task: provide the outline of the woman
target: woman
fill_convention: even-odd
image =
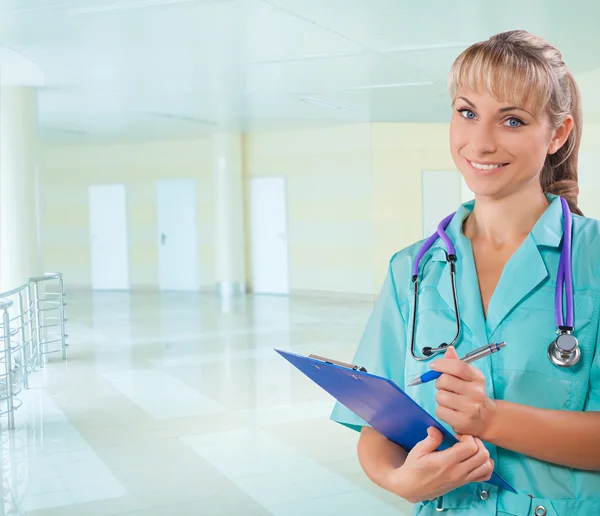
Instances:
[[[456,283],[462,328],[456,346],[461,356],[488,343],[506,341],[504,349],[472,364],[461,362],[453,346],[431,360],[414,360],[411,351],[413,308],[412,268],[423,241],[401,251],[392,258],[384,285],[353,362],[373,373],[390,378],[461,438],[451,449],[437,452],[442,435],[435,429],[409,453],[380,434],[339,404],[332,419],[361,431],[358,448],[360,464],[374,483],[416,504],[415,514],[437,514],[437,510],[462,515],[600,515],[600,368],[600,352],[596,353],[600,312],[600,242],[598,221],[584,218],[577,207],[577,158],[582,128],[579,91],[558,50],[541,39],[521,30],[494,36],[465,50],[455,61],[449,79],[453,110],[450,128],[450,144],[453,160],[476,199],[460,207],[445,230],[456,249]],[[457,333],[446,245],[438,238],[419,263],[419,299],[416,320],[415,351],[422,357],[423,346],[437,347]],[[548,359],[548,345],[556,339],[555,291],[569,208],[572,214],[572,273],[574,288],[574,332],[582,355],[572,367],[558,367]],[[407,388],[407,383],[431,367],[443,374],[437,381]],[[494,470],[518,490],[518,495],[485,483]]]

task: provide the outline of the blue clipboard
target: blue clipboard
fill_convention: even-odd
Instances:
[[[393,382],[389,379],[374,375],[351,365],[337,365],[321,357],[317,358],[307,357],[276,349],[274,350],[349,409],[379,432],[408,451],[427,436],[427,428],[432,426],[440,430],[444,439],[438,450],[444,450],[459,441],[451,433]],[[488,483],[515,493],[517,492],[511,485],[494,472]]]

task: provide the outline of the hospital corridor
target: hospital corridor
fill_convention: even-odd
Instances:
[[[356,379],[405,369],[396,354],[355,354],[360,342],[404,331],[396,319],[375,328],[379,317],[392,305],[375,304],[387,287],[410,300],[392,307],[408,327],[414,280],[408,260],[395,254],[436,233],[440,221],[476,198],[450,152],[449,127],[454,111],[447,78],[456,57],[471,45],[505,31],[524,29],[557,45],[582,91],[583,127],[578,163],[579,206],[587,218],[600,218],[600,60],[599,3],[595,0],[571,3],[552,0],[485,2],[470,0],[0,0],[0,451],[2,456],[0,516],[410,516],[414,504],[372,482],[360,465],[357,448],[360,432],[331,418],[339,396],[328,392],[326,374],[342,370]],[[437,275],[422,278],[418,349],[451,341],[455,328],[451,284],[440,272],[439,288],[448,305],[436,299]],[[351,365],[349,370],[313,358],[303,371],[275,351],[303,356],[316,355]],[[548,320],[555,339],[553,292],[547,287],[547,305],[528,303]],[[429,369],[426,362],[411,361],[396,383],[400,386]],[[445,266],[449,253],[440,252],[422,260],[422,269]],[[474,494],[478,503],[495,502],[498,486]],[[467,163],[474,175],[505,166]],[[591,364],[590,347],[581,339],[582,364]],[[549,363],[545,348],[539,355],[541,380]],[[504,360],[516,345],[510,342],[492,360]],[[575,319],[589,330],[596,315]],[[597,306],[575,297],[576,309]],[[568,382],[571,374],[560,368],[558,380]],[[548,268],[548,278],[558,270],[558,258]],[[424,342],[425,332],[440,338],[440,342]],[[559,516],[543,500],[544,514]],[[587,290],[575,280],[576,297]],[[465,324],[462,336],[478,333]],[[433,383],[415,392],[433,392]]]

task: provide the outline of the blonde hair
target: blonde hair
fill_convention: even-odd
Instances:
[[[539,37],[522,30],[516,30],[498,34],[485,41],[474,44],[461,53],[452,66],[449,77],[449,90],[453,100],[460,88],[481,92],[487,91],[497,98],[518,106],[528,104],[536,117],[546,111],[554,128],[558,127],[569,113],[575,122],[567,140],[555,154],[548,154],[540,176],[541,185],[544,192],[564,197],[573,213],[582,214],[578,207],[578,155],[582,132],[581,98],[579,89],[572,75],[563,60],[560,52],[551,44]]]

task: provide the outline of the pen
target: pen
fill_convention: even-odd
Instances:
[[[469,363],[494,353],[506,346],[506,342],[501,342],[499,343],[489,344],[471,351],[461,359],[464,362]],[[413,386],[426,383],[436,379],[440,377],[442,373],[437,371],[428,371],[410,382],[407,386]]]

